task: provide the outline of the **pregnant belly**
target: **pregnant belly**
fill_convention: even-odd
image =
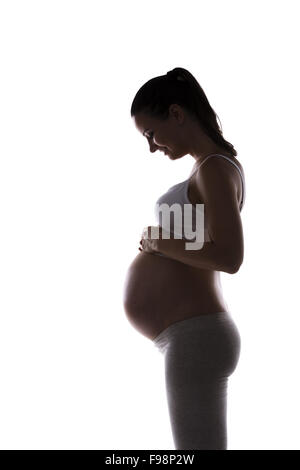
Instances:
[[[124,309],[128,319],[135,329],[151,340],[172,323],[196,315],[224,310],[226,308],[221,293],[219,283],[219,272],[197,269],[172,259],[144,252],[140,252],[129,266],[125,280],[123,300]]]

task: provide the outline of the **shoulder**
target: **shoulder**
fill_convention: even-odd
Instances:
[[[226,158],[213,155],[202,162],[195,174],[195,182],[202,194],[204,193],[217,195],[218,194],[221,196],[227,194],[227,196],[231,195],[238,202],[241,198],[242,193],[241,174],[244,180],[244,172],[242,166],[238,160],[233,157],[230,157],[231,162]]]
[[[230,157],[226,155],[226,157],[217,155],[211,155],[203,161],[203,163],[199,167],[199,171],[210,170],[214,168],[218,169],[218,171],[224,169],[223,171],[228,174],[237,174],[239,169],[244,177],[244,172],[241,164],[235,157],[231,156]]]

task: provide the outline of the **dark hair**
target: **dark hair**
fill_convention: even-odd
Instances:
[[[183,107],[185,111],[189,113],[192,118],[199,121],[205,133],[217,144],[223,147],[235,157],[237,153],[233,145],[224,139],[222,130],[217,121],[218,116],[210,105],[208,100],[203,90],[198,82],[190,72],[184,68],[176,67],[165,75],[159,76],[149,80],[139,89],[134,98],[131,108],[131,117],[142,112],[153,118],[164,120],[168,118],[169,114],[169,106],[174,103]]]

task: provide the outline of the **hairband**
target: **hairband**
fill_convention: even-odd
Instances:
[[[185,81],[185,78],[179,75],[178,76],[178,71],[174,70],[172,70],[167,72],[166,77],[169,79],[173,79],[181,81]]]

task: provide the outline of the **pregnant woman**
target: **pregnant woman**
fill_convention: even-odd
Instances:
[[[128,320],[141,334],[150,339],[164,356],[167,401],[175,449],[210,450],[227,450],[227,392],[228,378],[236,368],[239,358],[241,341],[239,332],[223,297],[220,276],[221,271],[232,274],[236,273],[242,264],[244,249],[242,224],[240,214],[245,198],[245,184],[243,168],[236,158],[237,153],[232,144],[225,140],[216,119],[216,115],[199,83],[190,72],[182,68],[176,68],[164,75],[151,79],[140,88],[132,102],[131,113],[136,129],[149,141],[150,152],[160,151],[174,161],[188,154],[196,160],[189,178],[174,185],[158,199],[155,205],[158,235],[145,231],[140,242],[140,252],[129,266],[124,287],[124,307]],[[204,209],[203,242],[201,248],[186,249],[187,240],[191,246],[191,237],[175,238],[177,219],[170,217],[168,226],[162,216],[161,205],[171,207],[173,203],[182,210],[183,215],[185,205],[190,205],[192,214],[190,229],[195,226],[195,217],[199,207]],[[162,237],[163,232],[171,234],[169,238]],[[184,228],[189,224],[184,220]]]

